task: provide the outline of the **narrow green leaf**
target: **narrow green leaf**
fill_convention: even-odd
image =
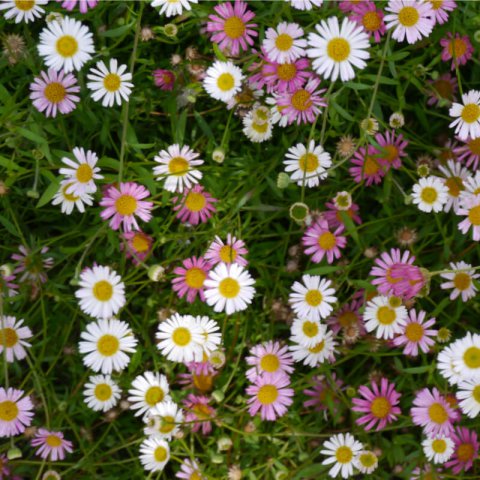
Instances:
[[[58,190],[60,186],[61,178],[57,178],[49,185],[43,193],[38,202],[35,208],[39,208],[43,206],[49,202],[53,197]]]

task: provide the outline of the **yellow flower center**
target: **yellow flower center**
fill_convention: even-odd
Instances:
[[[62,441],[58,436],[54,435],[48,435],[46,439],[46,443],[51,447],[56,448],[54,447],[59,447],[62,445]]]
[[[377,461],[377,457],[372,453],[371,452],[368,452],[360,454],[358,458],[360,463],[366,468],[369,468],[375,465]]]
[[[175,427],[175,419],[171,416],[165,416],[161,418],[161,425],[159,429],[160,432],[166,434],[171,432]]]
[[[197,472],[195,471],[190,475],[189,480],[202,480],[202,478],[200,474]]]
[[[339,323],[341,327],[345,328],[354,325],[358,323],[358,319],[357,315],[353,312],[352,311],[348,311],[343,313],[338,317],[338,323]]]
[[[155,405],[163,400],[165,395],[164,392],[161,387],[157,386],[152,386],[150,387],[149,387],[145,394],[144,398],[146,403],[151,407],[155,406]]]
[[[323,299],[323,295],[317,290],[313,289],[308,291],[307,292],[305,296],[305,300],[307,304],[314,307],[319,306]]]
[[[330,232],[324,232],[319,236],[318,241],[318,245],[324,250],[330,250],[334,248],[336,244],[336,239],[335,235]]]
[[[351,50],[349,42],[345,38],[337,37],[332,39],[328,42],[327,49],[327,53],[330,58],[335,62],[342,62],[348,59]]]
[[[463,358],[464,361],[467,366],[468,367],[473,369],[480,368],[480,348],[473,346],[467,349],[464,353]]]
[[[373,32],[379,29],[381,25],[381,20],[377,12],[375,11],[370,11],[366,12],[362,19],[362,23],[365,29],[365,30]]]
[[[315,337],[318,333],[319,329],[318,328],[318,324],[314,322],[309,321],[305,321],[302,326],[302,330],[305,335],[310,338]]]
[[[406,6],[399,11],[398,16],[399,23],[405,27],[411,27],[417,24],[419,20],[419,14],[416,8],[410,6]]]
[[[477,104],[473,103],[468,104],[463,107],[462,111],[461,116],[465,123],[473,123],[477,121],[479,119],[480,115],[480,108]]]
[[[395,146],[390,144],[383,147],[384,155],[382,159],[390,163],[392,163],[398,156],[398,148]]]
[[[372,414],[377,418],[382,419],[386,417],[389,413],[391,409],[391,405],[387,398],[383,397],[378,397],[373,400],[370,409]]]
[[[97,342],[97,349],[99,353],[103,356],[112,356],[118,352],[120,345],[119,339],[115,336],[108,334],[104,334]]]
[[[111,299],[113,295],[113,287],[107,280],[102,280],[94,284],[93,290],[93,294],[98,301],[103,301],[103,302],[107,301]]]
[[[431,5],[434,10],[436,10],[442,7],[443,5],[443,0],[430,0]]]
[[[472,391],[472,395],[476,402],[479,403],[480,403],[480,385],[476,385]]]
[[[436,189],[432,187],[424,187],[421,192],[420,196],[423,202],[427,203],[428,204],[432,204],[436,201],[438,197],[438,193]]]
[[[196,404],[193,408],[193,410],[197,417],[201,420],[205,419],[209,419],[210,417],[211,412],[209,407],[207,406],[209,405],[202,404],[198,403],[200,404]]]
[[[197,267],[193,267],[188,270],[185,275],[185,281],[189,288],[198,289],[202,288],[207,275],[203,270]]]
[[[58,103],[64,100],[66,96],[66,89],[61,83],[57,82],[52,82],[47,84],[44,90],[44,95],[47,100],[51,103]]]
[[[121,80],[120,76],[114,73],[109,73],[104,77],[103,82],[104,87],[107,91],[111,92],[115,92],[120,88],[121,84]]]
[[[18,407],[17,407],[16,403],[8,400],[5,401],[1,402],[0,403],[0,420],[7,422],[10,422],[17,418],[19,411]]]
[[[285,33],[281,33],[283,34],[278,35],[276,39],[275,40],[275,45],[278,50],[283,51],[281,52],[287,51],[292,47],[293,43],[293,38],[289,35]]]
[[[475,449],[473,445],[469,443],[464,443],[459,445],[456,451],[456,454],[460,462],[467,462],[473,459],[475,453]]]
[[[460,38],[456,38],[451,40],[448,44],[448,51],[450,55],[452,57],[457,59],[461,57],[466,53],[467,49],[467,45],[465,41]]]
[[[220,249],[219,253],[220,259],[225,263],[230,263],[236,260],[237,254],[236,250],[234,249],[229,245],[225,245]]]
[[[229,91],[234,87],[235,81],[235,80],[232,74],[228,73],[223,73],[218,77],[217,81],[217,85],[220,90],[224,92],[228,92]]]
[[[160,463],[166,461],[168,457],[168,453],[166,449],[162,446],[158,446],[154,451],[154,457],[155,461]]]
[[[210,375],[197,375],[193,374],[192,379],[193,377],[193,384],[195,388],[202,392],[208,392],[212,389],[213,383],[213,377]],[[211,361],[211,357],[209,360]]]
[[[252,129],[256,131],[257,133],[264,134],[267,132],[269,125],[268,123],[259,123],[253,122],[251,125]]]
[[[267,354],[262,357],[262,358],[260,362],[260,366],[264,371],[269,372],[274,372],[278,370],[280,366],[280,362],[277,355],[271,354]]]
[[[169,173],[174,175],[181,176],[185,175],[187,173],[189,165],[188,161],[185,158],[181,157],[173,157],[169,162],[168,167]]]
[[[132,240],[132,246],[135,251],[141,253],[149,250],[150,246],[150,242],[148,238],[144,234],[140,233],[136,233]]]
[[[338,462],[342,464],[346,464],[350,462],[353,458],[353,453],[350,447],[346,446],[341,446],[336,450],[335,455],[337,462]]]
[[[94,392],[94,396],[100,401],[104,402],[110,399],[112,395],[112,388],[107,384],[99,384],[95,386]]]
[[[193,192],[189,192],[187,196],[185,201],[185,205],[187,209],[193,212],[197,212],[200,211],[205,207],[206,203],[206,199],[204,195],[200,193]]]
[[[292,80],[295,76],[297,72],[297,68],[296,68],[295,64],[289,63],[284,63],[286,64],[281,64],[277,66],[277,75],[280,80],[284,81],[288,81]]]
[[[0,329],[0,345],[7,348],[10,348],[17,344],[19,338],[16,332],[13,328],[7,327],[3,329]]]
[[[363,167],[363,171],[366,176],[371,176],[376,175],[380,167],[377,161],[373,157],[369,156],[368,155],[365,159]]]
[[[69,193],[67,193],[67,191],[72,184],[73,186],[73,182],[67,184],[62,188],[62,192],[64,197],[67,201],[74,202],[76,202],[79,198],[79,197]]]
[[[78,50],[78,42],[73,36],[69,35],[65,35],[61,37],[56,41],[56,50],[61,56],[65,58],[72,57]]]
[[[406,326],[405,331],[405,335],[408,339],[409,341],[414,342],[418,342],[423,338],[424,334],[424,328],[418,323],[410,323]]]
[[[76,173],[76,177],[79,182],[82,183],[86,183],[90,181],[93,177],[93,169],[86,163],[82,163],[77,169]]]
[[[377,319],[380,324],[384,325],[388,325],[392,324],[395,320],[396,319],[396,315],[395,311],[391,308],[387,306],[381,306],[378,310],[377,315]]]
[[[470,275],[466,273],[461,272],[456,274],[453,280],[453,281],[455,288],[461,291],[467,290],[470,287],[471,283],[471,279]]]
[[[313,102],[311,100],[311,95],[308,91],[304,89],[300,89],[293,94],[291,98],[291,103],[294,108],[299,111],[304,111],[308,109],[312,106]]]
[[[428,412],[431,421],[438,424],[442,424],[448,420],[448,416],[447,412],[444,407],[444,406],[438,403],[434,403],[429,407]]]
[[[115,206],[118,213],[123,216],[127,216],[132,214],[136,211],[137,207],[137,200],[133,196],[124,194],[119,197],[115,202]]]
[[[443,439],[435,439],[432,443],[431,445],[432,449],[435,453],[444,453],[447,447],[447,444],[445,440]]]
[[[15,5],[17,8],[18,9],[22,11],[27,11],[31,10],[34,6],[35,5],[35,1],[33,0],[15,0]]]
[[[246,29],[244,22],[237,16],[233,16],[225,20],[224,25],[224,33],[231,39],[236,39],[242,36]]]
[[[179,346],[183,347],[187,345],[191,342],[192,338],[190,330],[184,327],[179,327],[174,330],[174,331],[172,335],[172,339],[174,343],[178,346]]]
[[[469,210],[468,215],[469,220],[473,226],[479,226],[480,224],[480,205],[474,207]]]
[[[445,182],[446,185],[449,190],[449,195],[453,197],[458,197],[461,191],[464,190],[463,183],[462,179],[459,177],[454,177],[449,177]]]
[[[472,153],[476,155],[480,155],[480,138],[476,138],[469,141],[468,144],[469,149]]]
[[[302,171],[305,172],[309,173],[314,171],[318,168],[319,164],[318,156],[312,153],[307,153],[305,154],[299,158],[299,166]]]
[[[317,354],[323,351],[325,346],[325,341],[323,340],[317,344],[313,347],[308,348],[309,352],[313,354]]]
[[[220,282],[219,287],[219,292],[223,297],[231,299],[237,297],[240,291],[240,286],[237,280],[233,279],[234,278],[227,277]]]
[[[449,81],[441,79],[437,79],[432,85],[434,89],[440,97],[448,100],[452,100],[453,98],[453,91],[451,83]]]
[[[259,388],[259,390],[257,394],[257,398],[262,405],[268,405],[274,403],[278,396],[278,389],[273,385],[264,385]]]

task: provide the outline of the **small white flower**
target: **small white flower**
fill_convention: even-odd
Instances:
[[[357,455],[353,463],[355,468],[357,468],[360,472],[365,474],[369,474],[376,470],[378,466],[378,459],[376,455],[372,452],[367,450],[361,450]]]
[[[444,464],[450,459],[453,454],[455,446],[453,440],[448,437],[441,435],[432,437],[428,437],[422,441],[422,445],[425,455],[429,461],[432,461],[437,464]]]
[[[104,177],[98,173],[101,170],[96,165],[98,158],[95,152],[89,150],[85,151],[82,147],[75,147],[72,151],[76,161],[74,161],[67,157],[63,157],[62,161],[68,168],[62,167],[58,172],[63,175],[71,182],[69,188],[65,191],[69,194],[81,196],[85,193],[96,193],[97,187],[94,181],[95,180],[103,179]]]
[[[325,333],[323,338],[314,345],[310,347],[305,347],[302,345],[297,343],[289,346],[289,349],[292,354],[293,359],[297,362],[301,362],[305,365],[309,366],[313,368],[327,361],[330,362],[334,360],[334,356],[336,344],[333,338],[333,333],[326,329],[322,329]],[[296,341],[300,340],[294,336],[291,340]]]
[[[100,411],[105,412],[116,406],[121,396],[121,391],[117,384],[112,379],[110,375],[98,375],[94,376],[90,376],[84,390],[85,402],[89,408],[95,411]]]
[[[225,62],[217,61],[207,69],[205,77],[203,81],[203,85],[208,94],[213,98],[225,102],[227,102],[233,98],[233,96],[239,92],[241,88],[241,84],[244,77],[240,68],[236,66],[231,62]]]
[[[441,351],[439,353],[437,359],[437,368],[442,376],[447,380],[450,385],[455,385],[459,383],[462,379],[459,369],[455,366],[454,361],[454,351],[455,345],[458,341],[446,347]]]
[[[182,14],[184,9],[188,11],[192,8],[190,4],[192,3],[196,4],[199,0],[151,0],[151,6],[155,8],[160,6],[159,14],[163,14],[167,17],[169,17]]]
[[[369,333],[375,330],[376,338],[391,339],[396,334],[402,333],[408,314],[406,307],[402,305],[397,297],[377,296],[367,302],[363,317],[365,324],[365,328]]]
[[[170,458],[170,450],[169,445],[165,440],[153,437],[149,437],[142,442],[140,446],[140,460],[145,470],[155,472],[162,471]]]
[[[458,385],[458,390],[456,396],[459,401],[459,405],[463,413],[469,417],[474,418],[478,416],[480,412],[480,380],[468,380],[466,381],[461,381]]]
[[[441,172],[445,175],[444,182],[448,190],[448,198],[443,210],[448,213],[452,208],[455,213],[458,210],[460,197],[465,188],[464,182],[469,178],[469,170],[456,161],[449,159],[445,167],[443,164],[438,167]]]
[[[243,132],[248,139],[254,143],[261,143],[268,140],[272,137],[272,124],[269,119],[266,121],[261,122],[255,119],[253,112],[249,112],[243,119],[243,126],[244,124]]]
[[[149,410],[147,417],[145,419],[146,425],[144,429],[144,433],[149,436],[161,439],[170,440],[178,432],[184,417],[182,409],[175,403],[169,400],[164,400]]]
[[[420,178],[419,182],[413,186],[413,191],[412,195],[413,203],[418,205],[419,210],[429,213],[430,212],[438,212],[442,211],[444,206],[447,202],[448,198],[448,189],[440,178],[433,176],[422,178]]]
[[[201,331],[201,338],[200,343],[203,349],[203,352],[208,356],[214,351],[218,349],[221,344],[222,337],[218,323],[206,316],[195,316],[194,319],[195,323],[200,327]]]
[[[312,6],[319,7],[323,4],[323,0],[284,0],[287,1],[294,8],[298,10],[310,10],[314,7]]]
[[[451,346],[453,354],[453,364],[458,371],[461,378],[461,380],[480,380],[480,334],[473,334],[469,331],[464,337],[454,342]]]
[[[305,48],[307,44],[306,40],[302,38],[304,34],[303,30],[298,24],[294,23],[281,22],[276,28],[268,28],[265,34],[265,38],[262,44],[262,50],[264,50],[271,61],[281,64],[292,63],[297,59],[305,55]]]
[[[331,436],[323,445],[323,449],[319,452],[328,457],[321,463],[324,465],[334,465],[329,471],[329,476],[334,478],[338,476],[339,472],[343,479],[353,475],[353,463],[358,453],[363,449],[363,445],[358,441],[349,433],[345,434],[342,433]]]
[[[451,273],[443,273],[439,275],[448,281],[441,284],[440,287],[443,289],[453,289],[450,295],[450,300],[454,300],[461,295],[463,303],[476,296],[477,289],[472,280],[479,278],[480,276],[470,265],[462,261],[456,263],[449,263],[450,269],[455,271]]]
[[[26,351],[25,347],[30,348],[31,344],[25,340],[32,338],[32,333],[29,327],[23,326],[24,319],[17,320],[14,316],[0,316],[0,358],[5,360],[10,363],[16,360],[23,360],[26,356]]]
[[[327,332],[327,327],[322,324],[321,325],[319,320],[311,320],[303,318],[296,318],[291,325],[291,332],[292,336],[291,340],[306,348],[315,346],[317,344],[324,338]]]
[[[462,95],[462,103],[453,103],[449,111],[449,115],[455,120],[448,126],[455,127],[455,132],[461,140],[465,141],[469,138],[472,140],[480,137],[480,91],[474,90],[470,90],[470,91]]]
[[[60,188],[54,196],[52,200],[52,204],[55,205],[61,204],[61,212],[70,215],[75,207],[82,213],[86,211],[85,210],[84,203],[90,207],[93,203],[93,199],[91,195],[87,193],[85,193],[78,195],[71,194],[66,192],[73,187],[75,183],[69,179],[65,179],[60,184]]]
[[[14,18],[16,23],[34,21],[45,13],[45,10],[39,5],[46,5],[49,0],[3,0],[0,3],[0,10],[5,10],[4,16],[7,20]]]
[[[169,391],[169,386],[166,376],[161,374],[148,371],[143,374],[136,377],[133,381],[131,387],[128,392],[129,394],[128,400],[131,404],[130,409],[135,410],[135,416],[147,414],[157,405],[161,402],[170,400]]]

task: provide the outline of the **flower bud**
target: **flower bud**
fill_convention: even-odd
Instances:
[[[216,162],[220,164],[223,163],[223,162],[225,158],[225,151],[223,148],[219,147],[215,148],[212,154],[212,159]]]
[[[153,265],[149,268],[148,272],[148,276],[152,282],[159,282],[165,279],[165,269],[160,265]]]

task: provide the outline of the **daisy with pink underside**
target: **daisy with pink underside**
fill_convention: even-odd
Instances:
[[[378,158],[378,162],[387,168],[387,172],[389,168],[399,169],[402,165],[402,158],[407,156],[405,150],[408,145],[408,141],[405,141],[402,134],[395,135],[395,131],[387,131],[383,134],[375,134],[375,140],[380,146]]]
[[[135,216],[148,223],[152,217],[151,211],[153,207],[153,202],[142,201],[151,193],[142,185],[132,182],[125,183],[120,183],[118,187],[112,185],[108,188],[100,202],[100,206],[106,207],[100,214],[103,220],[110,219],[109,225],[114,230],[118,230],[122,225],[124,231],[141,230],[137,222]]]
[[[439,286],[443,289],[452,289],[450,296],[450,300],[454,300],[460,296],[464,303],[476,295],[477,289],[473,281],[475,279],[480,278],[480,274],[476,273],[471,264],[470,265],[462,261],[456,263],[452,262],[449,265],[450,269],[454,271],[440,274],[441,278],[448,280]]]
[[[40,428],[35,434],[35,436],[31,442],[32,447],[39,447],[35,452],[37,456],[39,456],[45,460],[53,461],[62,460],[65,458],[67,452],[70,453],[73,451],[73,443],[65,439],[63,433],[61,432],[50,431],[44,428]]]
[[[259,411],[262,420],[274,421],[278,418],[286,414],[289,406],[293,403],[294,390],[288,387],[290,384],[289,376],[282,372],[278,372],[273,374],[265,373],[256,377],[254,384],[246,388],[246,393],[251,397],[246,401],[249,405],[249,413],[252,417]]]
[[[311,255],[311,261],[315,263],[320,263],[325,256],[329,264],[334,263],[334,260],[341,257],[340,249],[343,249],[347,243],[347,238],[341,235],[344,231],[343,225],[338,226],[334,231],[331,231],[328,223],[325,219],[320,219],[312,226],[307,229],[302,239],[302,243],[306,247],[304,251],[306,255]]]
[[[353,406],[352,411],[364,413],[366,414],[356,420],[356,425],[364,425],[365,430],[369,431],[376,425],[376,431],[383,429],[386,425],[391,423],[396,420],[401,411],[398,405],[401,394],[395,390],[395,384],[389,382],[386,378],[382,378],[379,385],[373,380],[371,384],[371,389],[363,385],[359,387],[358,391],[362,398],[356,397],[352,399]]]
[[[427,387],[418,392],[413,402],[413,406],[410,411],[413,423],[423,427],[425,434],[434,435],[441,435],[450,436],[453,432],[453,422],[456,416],[454,411],[443,395],[441,395],[437,388],[433,387],[431,392]]]
[[[214,204],[218,201],[202,186],[198,184],[190,188],[185,190],[182,196],[177,196],[172,198],[172,201],[175,205],[173,210],[177,212],[176,217],[183,223],[188,223],[192,225],[196,225],[207,222],[216,211]]]
[[[174,274],[178,276],[172,280],[172,287],[179,297],[180,298],[186,297],[187,302],[193,303],[197,296],[198,295],[202,301],[205,301],[204,290],[204,283],[212,266],[210,263],[201,257],[196,257],[194,256],[183,261],[183,267],[176,267],[174,270]]]
[[[458,225],[459,230],[464,234],[467,234],[471,228],[472,230],[472,236],[473,240],[478,241],[480,240],[480,195],[467,194],[461,197],[456,215],[466,217]]]
[[[233,5],[229,2],[219,4],[214,7],[216,14],[209,15],[206,31],[211,34],[211,41],[218,44],[218,47],[222,50],[228,50],[234,57],[242,51],[248,51],[249,47],[253,46],[254,42],[253,38],[259,35],[254,29],[258,25],[250,22],[255,16],[253,12],[247,9],[248,3],[241,1],[236,1]]]
[[[351,160],[352,167],[349,168],[349,173],[357,184],[365,181],[366,186],[370,186],[373,184],[377,184],[381,183],[383,177],[385,176],[386,170],[379,161],[380,151],[371,145],[367,145],[367,150],[364,146],[357,150]]]
[[[443,48],[441,58],[444,63],[452,60],[451,66],[451,70],[454,70],[458,67],[464,65],[472,58],[474,51],[473,47],[467,34],[463,36],[458,33],[453,36],[452,32],[448,32],[446,37],[440,40],[440,44]]]
[[[466,472],[472,468],[474,460],[478,458],[479,449],[480,445],[478,441],[478,437],[476,432],[465,427],[460,427],[458,425],[449,437],[454,441],[454,452],[451,460],[448,461],[445,465],[446,468],[451,468],[454,475],[458,475],[461,471]]]
[[[219,263],[224,263],[228,265],[232,263],[235,263],[241,266],[245,266],[248,265],[248,261],[243,256],[249,253],[243,240],[237,238],[228,232],[225,244],[219,236],[215,236],[215,240],[210,245],[204,256],[208,261],[215,265]]]
[[[384,20],[384,14],[382,10],[376,6],[374,2],[369,2],[361,1],[354,5],[352,9],[352,13],[349,18],[362,27],[369,36],[369,37],[373,37],[376,43],[380,42],[382,37],[386,32],[386,28]]]
[[[277,341],[269,341],[264,343],[253,346],[250,351],[250,355],[245,358],[248,365],[253,366],[246,371],[246,376],[250,382],[255,382],[257,376],[262,375],[266,373],[271,374],[282,373],[290,375],[294,370],[293,363],[293,359],[286,346]]]
[[[182,401],[185,410],[184,423],[186,424],[190,423],[191,430],[195,433],[200,431],[204,435],[208,435],[212,430],[212,421],[216,414],[216,410],[209,405],[210,398],[204,395],[199,395],[190,394]]]
[[[12,388],[5,389],[0,386],[0,438],[7,437],[11,437],[23,433],[27,427],[31,425],[33,415],[33,405],[29,396],[24,396],[25,391]]]
[[[401,334],[394,339],[393,342],[395,346],[405,346],[403,353],[406,355],[417,356],[419,352],[419,348],[423,353],[428,353],[436,342],[431,338],[436,336],[439,331],[431,328],[435,323],[435,317],[425,321],[426,312],[422,310],[417,314],[415,310],[411,309],[409,312],[409,316],[405,324],[403,325]]]

